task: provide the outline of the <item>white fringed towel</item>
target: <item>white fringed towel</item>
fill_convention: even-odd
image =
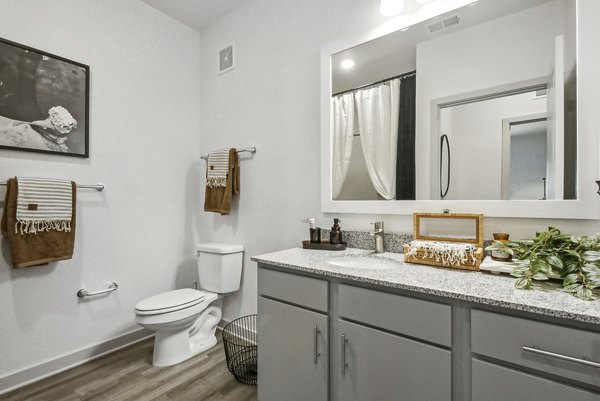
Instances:
[[[24,234],[35,234],[39,231],[48,231],[53,230],[67,232],[71,232],[72,204],[73,189],[71,181],[47,178],[17,177],[17,206],[15,231]]]
[[[475,253],[478,249],[473,245],[461,243],[455,243],[435,241],[412,240],[409,245],[410,247],[407,256],[418,257],[418,251],[424,251],[422,258],[434,258],[437,262],[441,262],[445,265],[450,265],[458,266],[462,263],[476,265],[476,258]]]
[[[229,171],[229,149],[220,149],[209,153],[207,163],[206,177],[207,181],[206,185],[210,188],[219,187],[226,187],[228,171]]]

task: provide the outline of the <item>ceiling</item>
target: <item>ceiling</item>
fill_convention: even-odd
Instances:
[[[206,28],[219,18],[243,2],[245,0],[141,0],[156,9],[193,28],[200,31]]]

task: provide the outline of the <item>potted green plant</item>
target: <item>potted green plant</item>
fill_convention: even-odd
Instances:
[[[514,286],[520,289],[530,289],[534,280],[538,281],[552,279],[560,279],[564,290],[582,299],[589,300],[593,299],[593,290],[600,287],[600,234],[589,236],[578,236],[562,234],[558,228],[551,227],[546,231],[537,233],[532,240],[512,241],[506,243],[495,241],[485,250],[500,252],[506,252],[515,257],[514,267],[511,275],[518,278]]]

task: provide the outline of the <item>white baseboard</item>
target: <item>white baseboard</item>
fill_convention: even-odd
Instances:
[[[17,372],[0,378],[0,395],[6,393],[64,371],[111,353],[153,336],[155,332],[145,329],[140,329],[96,345],[84,348],[74,352]]]

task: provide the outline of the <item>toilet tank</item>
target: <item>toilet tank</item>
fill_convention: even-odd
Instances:
[[[244,247],[242,245],[234,244],[210,242],[199,244],[197,248],[198,260],[199,287],[206,290],[217,293],[227,293],[237,291],[240,286]]]

